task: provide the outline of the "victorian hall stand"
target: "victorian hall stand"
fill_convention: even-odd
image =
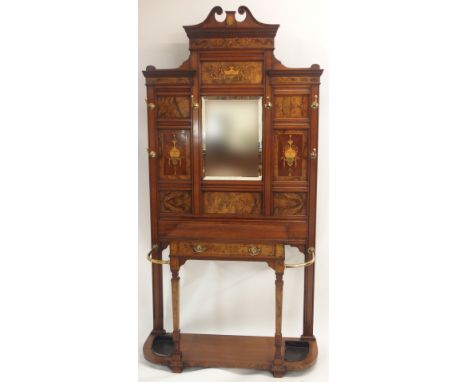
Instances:
[[[149,65],[143,73],[146,79],[147,93],[152,247],[147,259],[152,263],[153,311],[153,330],[144,345],[144,356],[149,362],[166,365],[174,372],[181,372],[184,367],[225,367],[248,368],[271,371],[275,377],[282,377],[287,371],[304,369],[312,365],[317,356],[317,345],[313,333],[315,236],[318,122],[320,77],[323,70],[316,64],[308,68],[286,68],[273,56],[274,40],[279,25],[264,24],[257,21],[246,7],[242,6],[237,12],[246,17],[240,22],[233,11],[226,11],[225,21],[217,21],[215,15],[224,13],[220,7],[213,8],[206,19],[198,25],[184,27],[189,38],[190,56],[179,68],[161,70]],[[215,335],[181,333],[179,322],[179,269],[188,260],[227,260],[265,263],[275,271],[275,335],[271,337]],[[217,109],[212,101],[258,101],[259,141],[255,148],[259,168],[243,177],[223,177],[209,176],[213,168],[209,166],[210,145],[205,142],[209,133],[209,108]],[[281,331],[284,268],[304,268],[303,332],[300,338],[283,338]],[[164,264],[169,264],[172,276],[173,333],[166,332],[163,326],[163,294],[162,273]],[[296,246],[305,256],[302,264],[285,264],[285,245]],[[162,250],[170,245],[170,260],[162,260]]]

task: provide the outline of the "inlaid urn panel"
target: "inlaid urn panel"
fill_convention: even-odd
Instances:
[[[191,161],[190,142],[190,130],[174,130],[160,130],[159,134],[160,156],[159,160],[160,168],[159,175],[160,179],[174,180],[178,179],[183,180],[190,179],[191,177],[190,165]]]
[[[191,191],[160,191],[160,211],[164,213],[191,213]]]
[[[284,181],[283,180],[295,181],[307,179],[307,132],[299,130],[286,130],[278,130],[274,135],[274,180]]]
[[[190,116],[190,98],[187,96],[157,96],[156,107],[157,117],[159,120],[170,119],[188,119]]]
[[[279,216],[306,216],[306,193],[279,192],[278,192],[273,194],[273,199],[274,215]]]
[[[209,214],[228,214],[251,215],[259,215],[261,212],[261,193],[249,192],[203,192],[203,212]]]
[[[201,62],[201,74],[202,84],[262,84],[263,78],[262,62],[235,62],[228,61],[224,62]]]
[[[274,117],[277,119],[305,118],[308,118],[309,114],[308,95],[276,95],[274,98]]]

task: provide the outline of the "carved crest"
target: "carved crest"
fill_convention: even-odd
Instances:
[[[240,21],[236,18],[236,11],[226,11],[226,18],[222,21],[218,21],[215,15],[223,15],[223,9],[216,5],[210,12],[206,19],[200,24],[189,26],[184,26],[185,31],[190,39],[194,38],[215,37],[243,36],[248,37],[268,37],[274,39],[279,25],[275,24],[265,24],[256,20],[248,8],[244,6],[240,6],[237,11],[239,15],[245,15],[244,20]]]

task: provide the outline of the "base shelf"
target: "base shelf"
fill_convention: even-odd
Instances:
[[[180,342],[183,367],[207,367],[230,368],[242,368],[262,370],[271,370],[274,356],[274,337],[242,336],[197,334],[182,333]],[[318,352],[316,340],[302,340],[298,338],[283,338],[282,351],[283,357],[291,361],[284,360],[285,371],[302,370],[308,368],[315,362]],[[171,359],[170,333],[159,338],[157,346],[153,347],[153,343],[157,335],[151,334],[145,342],[143,351],[146,360],[152,363],[169,366]],[[154,350],[161,354],[156,354]],[[285,350],[287,346],[286,357]]]

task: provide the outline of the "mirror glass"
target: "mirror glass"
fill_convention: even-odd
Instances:
[[[236,96],[204,96],[202,100],[202,128],[203,150],[203,180],[262,180],[262,97]]]

